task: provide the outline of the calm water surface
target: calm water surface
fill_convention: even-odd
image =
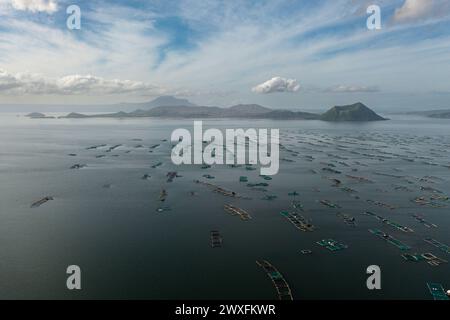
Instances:
[[[447,261],[450,255],[423,241],[427,236],[450,245],[450,203],[442,199],[450,193],[450,121],[419,118],[397,119],[378,123],[338,124],[315,121],[266,121],[206,120],[205,126],[220,128],[279,128],[282,142],[280,172],[269,182],[259,177],[259,170],[221,166],[203,169],[198,166],[174,166],[170,161],[171,145],[165,141],[176,128],[192,129],[192,120],[130,119],[53,119],[34,120],[0,113],[0,298],[33,298],[224,299],[276,299],[276,292],[266,274],[254,263],[258,259],[266,259],[276,266],[289,283],[295,299],[430,299],[426,282],[438,282],[450,288],[450,269],[448,263],[433,267],[424,262],[406,262],[399,249],[368,232],[371,227],[381,229],[412,247],[410,253],[430,252]],[[291,209],[292,200],[301,201],[305,210],[302,214],[318,228],[308,233],[296,229],[278,212]],[[74,263],[82,268],[82,291],[73,292],[66,290],[66,267]],[[372,264],[380,265],[382,272],[382,291],[367,291],[365,269]],[[227,198],[193,182],[196,178],[207,181],[247,196],[252,200]],[[253,219],[245,222],[224,212],[223,206],[230,203],[249,211]],[[370,211],[413,229],[412,233],[405,233],[362,213]],[[331,252],[319,246],[316,241],[332,238],[349,246],[346,250]],[[223,237],[223,248],[211,249],[210,230],[219,230]],[[238,180],[246,175],[251,183],[268,182],[267,191],[251,188]],[[168,196],[164,205],[171,210],[157,213],[161,188],[167,189]],[[429,199],[435,195],[444,196],[437,200],[429,200],[433,205],[419,205],[411,201],[419,195]],[[356,217],[356,227],[349,226],[337,215],[338,211]],[[36,208],[29,208],[33,202],[45,196],[53,196],[54,200]],[[438,227],[430,229],[411,216],[417,213]],[[166,174],[175,170],[182,176],[168,184]],[[339,205],[341,209],[329,208],[318,202],[324,199]],[[345,175],[364,177],[372,182],[359,182]],[[391,209],[368,201],[377,201],[396,207]],[[274,201],[261,200],[266,195],[277,195]],[[312,249],[312,255],[301,255],[301,249]],[[75,164],[87,164],[83,169],[69,169]],[[107,147],[87,150],[90,146],[103,144]],[[300,194],[296,198],[287,194],[295,190]],[[342,183],[336,187],[331,179],[338,179]],[[344,187],[354,189],[355,193],[345,192]],[[333,173],[322,169],[329,168],[342,173]],[[205,173],[215,177],[209,180],[203,177]],[[107,148],[121,144],[109,153]],[[147,173],[150,179],[141,179]]]

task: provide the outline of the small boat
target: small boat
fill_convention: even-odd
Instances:
[[[181,177],[176,173],[178,172],[174,172],[170,171],[172,172],[168,172],[166,176],[168,178],[167,181],[168,182],[173,182],[174,179],[178,177]]]
[[[270,185],[267,183],[248,183],[247,186],[250,187],[266,187]]]
[[[151,166],[152,168],[156,168],[162,165],[162,162],[159,162]]]
[[[86,150],[93,150],[98,148],[102,148],[108,146],[105,144],[99,144],[101,145],[97,145],[91,146],[86,148]]]
[[[45,197],[33,203],[32,202],[31,208],[35,208],[39,207],[49,201],[54,200],[54,198],[50,196],[46,196],[48,197]]]
[[[164,189],[163,188],[160,194],[160,201],[164,202],[166,199],[168,195],[167,191]]]
[[[121,144],[117,144],[119,145],[115,145],[111,147],[107,150],[105,151],[107,152],[111,152],[116,149],[122,146]]]
[[[81,169],[87,166],[86,164],[76,164],[72,166],[71,165],[70,169]]]
[[[356,225],[356,219],[353,217],[347,214],[341,213],[337,213],[337,217],[341,218],[344,222],[345,223],[350,226],[355,227]]]

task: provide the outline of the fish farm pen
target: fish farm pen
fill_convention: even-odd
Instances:
[[[288,284],[281,273],[271,264],[265,260],[257,260],[256,263],[262,268],[263,268],[267,275],[271,280],[275,288],[276,288],[279,300],[294,300],[292,295],[291,290]]]

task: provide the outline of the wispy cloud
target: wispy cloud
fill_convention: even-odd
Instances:
[[[58,11],[58,4],[57,0],[1,0],[11,4],[12,8],[22,11],[39,12],[44,12],[50,14],[52,14]]]
[[[433,0],[405,0],[404,4],[399,8],[395,12],[394,19],[398,21],[415,19],[422,18],[427,15],[432,11],[433,5]]]
[[[367,93],[378,92],[381,90],[376,86],[368,86],[348,85],[338,85],[326,89],[325,92],[336,93]]]

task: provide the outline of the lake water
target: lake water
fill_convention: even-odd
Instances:
[[[450,202],[444,199],[450,192],[450,121],[414,117],[373,123],[330,123],[314,121],[205,120],[204,126],[219,128],[279,128],[282,142],[280,172],[269,181],[262,179],[258,170],[220,166],[203,169],[199,166],[174,166],[170,158],[171,152],[170,135],[175,128],[193,129],[193,120],[133,119],[29,119],[10,114],[0,114],[0,298],[123,299],[277,299],[276,291],[268,277],[255,261],[261,258],[269,261],[285,276],[295,299],[431,299],[426,282],[442,283],[446,289],[450,288],[450,268],[448,262],[434,267],[425,261],[411,262],[402,258],[400,249],[369,232],[376,227],[411,247],[409,253],[430,253],[449,261],[449,254],[425,242],[423,238],[432,238],[450,245]],[[302,202],[304,209],[303,216],[314,224],[316,231],[306,233],[297,229],[279,211],[292,209],[292,200]],[[69,291],[66,287],[66,267],[77,264],[82,269],[82,291]],[[382,290],[369,291],[366,286],[366,267],[376,264],[381,268]],[[206,186],[194,183],[197,178],[247,196],[252,199],[234,199],[214,192]],[[248,211],[253,218],[246,222],[223,211],[224,204],[232,204]],[[347,245],[348,249],[332,252],[315,243],[329,237]],[[369,211],[415,230],[407,233],[363,213]],[[211,248],[210,230],[219,230],[223,238],[222,248]],[[239,181],[239,176],[247,176],[250,183],[266,182],[270,185],[259,190]],[[46,196],[53,196],[54,200],[33,209],[30,204]],[[355,218],[356,226],[349,226],[337,213],[343,213]],[[177,171],[180,176],[169,183],[165,175],[170,171]],[[428,227],[414,218],[414,213],[438,227]],[[319,201],[328,200],[342,208],[329,208]],[[161,204],[160,195],[162,188],[168,192],[167,200]],[[83,169],[70,169],[74,164],[87,164]],[[265,195],[278,196],[273,201],[263,200]],[[156,209],[162,205],[171,210],[160,213]],[[411,201],[417,197],[425,197],[421,204]],[[364,177],[371,181],[359,181],[351,177]],[[310,249],[313,254],[300,254],[303,249]],[[121,145],[108,153],[108,147]],[[107,145],[87,150],[88,146]],[[295,190],[299,196],[288,195]],[[342,182],[336,186],[332,179]],[[151,178],[141,179],[147,173]]]

